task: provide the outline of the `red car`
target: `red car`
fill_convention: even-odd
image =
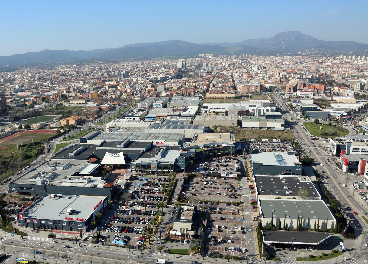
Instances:
[[[354,215],[358,215],[358,214],[355,210],[354,213],[353,211]]]

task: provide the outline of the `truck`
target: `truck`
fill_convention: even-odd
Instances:
[[[166,260],[164,259],[156,259],[158,260],[154,263],[163,264],[167,263],[166,262]]]

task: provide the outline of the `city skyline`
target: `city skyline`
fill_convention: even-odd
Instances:
[[[176,39],[196,43],[210,43],[239,42],[244,40],[271,37],[281,32],[290,31],[300,31],[317,39],[340,41],[354,41],[368,44],[368,36],[361,31],[361,26],[367,24],[368,19],[364,14],[368,3],[361,1],[353,1],[348,4],[344,1],[325,1],[321,3],[316,1],[309,1],[307,5],[303,3],[288,1],[277,2],[265,1],[261,3],[244,1],[234,1],[230,3],[221,1],[186,1],[185,4],[166,1],[152,2],[148,1],[130,2],[107,1],[102,4],[96,1],[61,2],[35,1],[31,2],[23,1],[1,3],[5,12],[0,19],[2,26],[3,37],[0,43],[0,56],[5,56],[45,50],[87,50],[111,48],[116,48],[131,44],[156,42]]]

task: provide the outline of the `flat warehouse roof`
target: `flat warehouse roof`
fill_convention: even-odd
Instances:
[[[117,141],[117,140],[122,141],[129,139],[133,141],[151,141],[160,140],[169,142],[171,141],[175,141],[182,140],[184,137],[184,133],[161,133],[158,131],[157,133],[153,133],[135,132],[137,133],[129,132],[120,132],[102,133],[98,135],[95,139],[96,140]]]
[[[298,231],[270,231],[264,230],[262,231],[263,235],[263,241],[267,244],[275,243],[286,244],[302,244],[317,245],[332,236],[329,233],[325,232]]]
[[[73,195],[67,196],[59,196],[55,198],[50,198],[50,196],[45,196],[37,203],[24,213],[24,217],[31,218],[41,219],[58,220],[65,220],[65,217],[72,217],[79,218],[88,219],[90,215],[94,212],[94,208],[99,202],[104,200],[107,197],[101,196],[77,196]],[[67,208],[74,208],[75,213],[71,215],[67,214]]]
[[[266,218],[273,218],[271,217],[282,219],[286,217],[288,218],[295,219],[303,217],[305,219],[319,219],[324,221],[328,219],[329,221],[336,220],[326,205],[322,200],[304,200],[268,199],[260,199],[260,205],[263,217]]]
[[[255,175],[256,186],[258,191],[259,195],[265,195],[296,196],[301,189],[305,189],[309,192],[309,196],[314,197],[320,197],[319,193],[315,188],[313,183],[310,181],[302,181],[300,177],[292,175],[276,175],[274,176],[270,175],[264,176],[266,175]]]
[[[70,159],[87,160],[96,150],[96,145],[81,144],[77,144],[65,150],[54,156],[53,155],[53,159]],[[75,156],[69,156],[69,153],[72,153],[82,147],[86,147],[82,151]]]
[[[295,153],[281,152],[260,152],[262,153],[251,154],[251,159],[253,163],[262,163],[263,165],[284,166],[293,166],[296,164],[294,163],[300,164],[299,160],[298,159],[294,154]]]

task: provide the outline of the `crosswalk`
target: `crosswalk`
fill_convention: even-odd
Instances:
[[[52,239],[50,238],[32,237],[28,236],[28,238],[27,236],[28,240],[38,241],[47,242],[52,241]]]

